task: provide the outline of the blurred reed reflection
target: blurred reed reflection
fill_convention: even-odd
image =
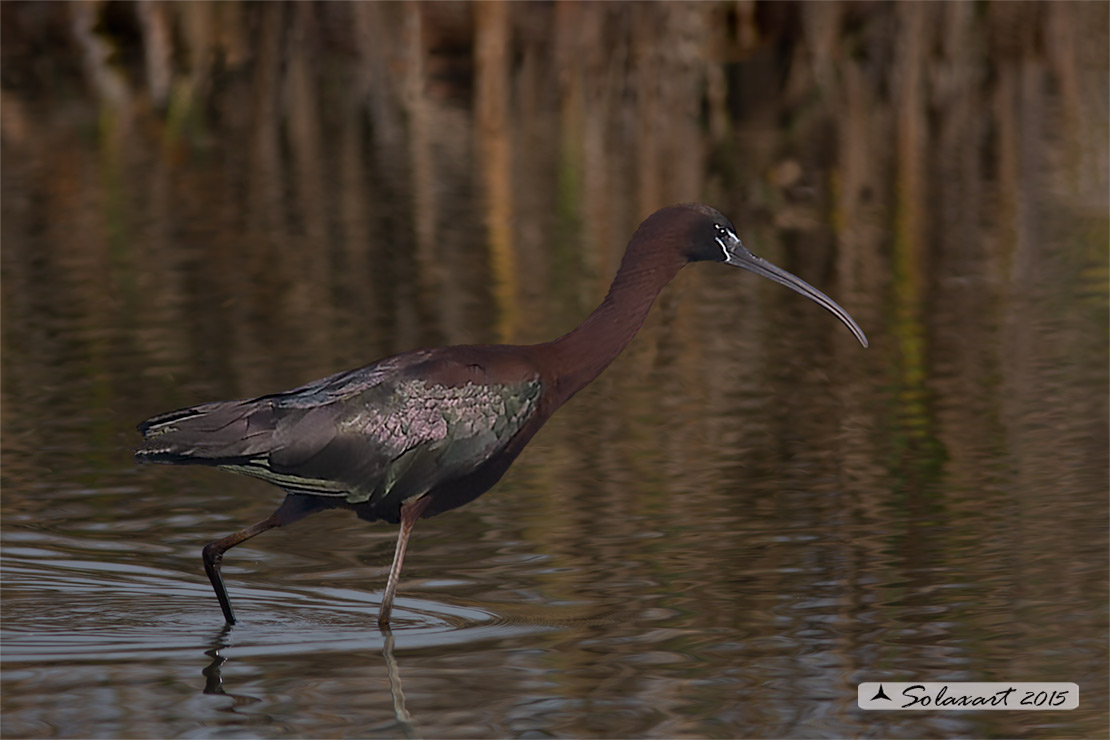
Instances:
[[[169,718],[161,708],[199,690],[197,671],[214,614],[197,560],[200,545],[272,506],[273,492],[241,481],[133,470],[134,423],[154,412],[203,401],[271,392],[420,345],[547,341],[574,326],[602,299],[632,230],[647,213],[674,201],[705,200],[732,217],[748,247],[822,288],[853,314],[873,341],[866,353],[826,314],[788,291],[730,271],[687,269],[661,297],[640,336],[607,372],[548,424],[498,490],[418,533],[402,594],[415,616],[470,610],[494,617],[479,630],[468,616],[396,648],[414,726],[425,735],[1091,735],[1106,729],[1109,257],[1106,3],[9,3],[0,4],[0,269],[0,336],[6,735],[358,734],[358,709],[386,719],[366,732],[397,734],[381,645],[355,638],[383,577],[393,531],[325,515],[228,563],[265,630],[210,656],[230,695],[260,698],[238,718],[209,703]],[[855,680],[1079,680],[1085,699],[1068,717],[861,718],[844,696]],[[303,630],[326,647],[299,652],[282,631]]]

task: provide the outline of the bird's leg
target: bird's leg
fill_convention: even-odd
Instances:
[[[221,577],[220,567],[224,553],[230,548],[280,524],[275,513],[266,519],[251,526],[208,544],[203,548],[202,555],[205,570],[210,580],[219,602],[227,623],[232,625],[236,622],[227,592]]]
[[[227,623],[234,625],[236,621],[220,571],[223,555],[229,549],[267,530],[292,523],[321,508],[312,497],[289,494],[277,510],[266,519],[225,537],[210,543],[203,548],[202,557],[205,569],[219,602]]]
[[[431,498],[425,495],[419,499],[402,505],[400,511],[401,523],[393,562],[390,570],[385,593],[382,600],[378,618],[378,624],[381,629],[389,626],[389,619],[406,551],[409,536],[416,522],[427,507],[431,502]]]

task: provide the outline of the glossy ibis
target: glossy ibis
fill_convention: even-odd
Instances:
[[[410,534],[416,521],[459,507],[491,489],[554,411],[600,374],[635,336],[659,291],[689,262],[712,261],[744,268],[799,292],[835,314],[866,348],[865,334],[843,308],[806,282],[758,257],[743,247],[730,220],[703,204],[681,204],[659,210],[644,221],[633,235],[605,300],[578,327],[553,342],[528,346],[490,345],[450,347],[409,351],[356,370],[339,373],[288,391],[251,399],[208,403],[156,416],[138,426],[145,440],[135,456],[145,462],[208,465],[269,481],[287,492],[284,501],[269,518],[205,546],[203,562],[228,624],[236,620],[219,570],[226,550],[272,528],[287,525],[321,509],[352,509],[362,520],[400,523],[400,532],[377,622],[387,626]]]

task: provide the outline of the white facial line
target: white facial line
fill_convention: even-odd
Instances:
[[[737,242],[739,242],[738,237],[731,230],[719,225],[715,225],[716,230],[721,236],[715,237],[715,240],[721,248],[723,253],[725,262],[729,262],[731,255],[726,246],[726,244],[721,237],[727,235]]]
[[[715,240],[721,248],[724,256],[724,261],[728,262],[730,256],[728,251],[723,240],[719,237],[715,237]]]

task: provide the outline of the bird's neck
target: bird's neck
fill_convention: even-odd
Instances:
[[[558,404],[563,403],[597,377],[620,353],[629,343],[642,325],[657,295],[670,282],[685,263],[685,259],[671,249],[653,248],[648,244],[638,245],[634,241],[625,254],[618,272],[603,302],[578,327],[556,340],[535,347],[541,356],[541,366],[549,370]]]

